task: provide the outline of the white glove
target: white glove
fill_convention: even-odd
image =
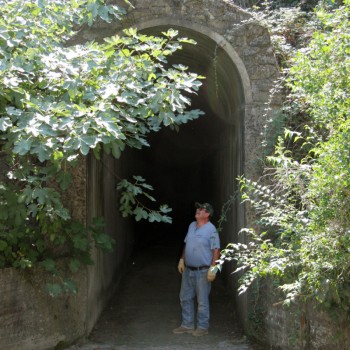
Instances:
[[[181,275],[184,271],[185,269],[185,267],[184,259],[182,259],[182,257],[179,261],[178,266],[178,270]]]
[[[216,277],[216,273],[217,269],[215,266],[211,266],[208,271],[207,276],[207,278],[208,282],[212,282],[214,281]]]

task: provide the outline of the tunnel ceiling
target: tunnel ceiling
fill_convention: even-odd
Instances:
[[[226,53],[215,41],[204,35],[191,29],[174,26],[170,27],[179,31],[179,37],[185,37],[196,40],[196,45],[184,43],[183,49],[176,52],[169,60],[170,64],[177,63],[181,63],[189,67],[191,71],[198,73],[206,77],[201,92],[205,94],[208,103],[216,115],[228,123],[235,123],[235,116],[240,113],[243,102],[243,97],[240,77],[237,70],[229,56]],[[159,26],[141,30],[146,34],[158,36],[163,32],[168,30],[170,26]]]
[[[149,137],[152,150],[152,157],[156,156],[159,163],[174,167],[191,163],[195,160],[200,161],[201,157],[207,157],[209,153],[217,151],[223,131],[229,128],[239,130],[240,113],[244,102],[240,78],[236,68],[227,53],[214,41],[201,33],[185,28],[173,26],[170,27],[179,31],[179,37],[187,37],[195,40],[197,45],[183,43],[183,49],[176,52],[169,61],[170,64],[180,63],[189,67],[189,71],[197,73],[204,76],[203,84],[197,95],[190,95],[192,102],[191,109],[201,109],[205,114],[197,120],[193,121],[181,126],[179,134],[167,128]],[[142,32],[149,35],[160,36],[162,32],[167,31],[170,26],[158,26],[142,30]]]
[[[211,202],[218,209],[231,193],[232,180],[238,176],[238,155],[240,151],[240,140],[242,113],[244,106],[243,89],[240,77],[233,60],[222,47],[218,46],[214,40],[205,35],[190,29],[171,26],[179,31],[179,36],[194,39],[197,45],[183,44],[183,49],[178,51],[173,55],[169,64],[182,64],[189,67],[189,71],[197,73],[205,77],[203,84],[197,94],[191,94],[191,108],[203,110],[204,115],[179,127],[179,131],[175,131],[168,127],[148,136],[150,147],[146,147],[140,150],[128,149],[124,152],[125,176],[142,175],[155,190],[153,194],[159,203],[167,203],[173,210],[173,216],[174,224],[171,228],[176,236],[180,226],[193,218],[193,201]],[[157,26],[141,30],[145,34],[157,36],[161,36],[161,32],[167,31],[170,26]],[[157,225],[157,229],[152,226],[152,230],[162,230]],[[138,227],[137,231],[143,232],[143,227]]]

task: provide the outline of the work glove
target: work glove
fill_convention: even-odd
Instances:
[[[216,277],[216,273],[217,269],[216,266],[211,266],[208,271],[207,274],[207,278],[208,282],[212,282],[214,281]]]
[[[181,275],[184,271],[185,269],[185,267],[184,259],[182,259],[182,257],[179,261],[178,266],[178,270]]]

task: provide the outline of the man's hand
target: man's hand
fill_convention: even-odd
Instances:
[[[179,261],[178,266],[178,270],[181,275],[183,273],[185,269],[185,265],[184,260],[182,257]]]
[[[216,266],[211,266],[208,271],[207,276],[207,278],[208,282],[212,282],[214,281],[216,277],[216,273],[217,269]]]

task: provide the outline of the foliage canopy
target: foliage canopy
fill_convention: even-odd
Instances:
[[[0,0],[2,15],[0,19],[0,148],[1,155],[0,196],[0,267],[11,265],[25,268],[40,261],[47,270],[57,273],[53,261],[57,255],[71,256],[69,265],[74,273],[82,263],[91,263],[90,250],[93,244],[108,249],[112,248],[112,241],[100,231],[103,224],[99,221],[87,228],[73,221],[69,211],[62,202],[62,194],[70,187],[72,171],[80,158],[92,153],[99,159],[104,152],[118,158],[127,146],[137,148],[148,146],[147,134],[165,127],[174,127],[198,117],[202,113],[197,110],[189,110],[190,102],[189,95],[197,90],[201,84],[197,75],[187,71],[187,67],[180,65],[167,66],[167,57],[180,49],[183,43],[194,43],[186,38],[176,39],[177,32],[171,29],[160,37],[153,37],[140,34],[134,29],[126,29],[123,35],[106,38],[103,43],[88,42],[83,45],[69,46],[68,41],[81,26],[93,24],[97,19],[109,22],[117,20],[123,15],[123,9],[114,5],[109,5],[103,0]],[[122,200],[123,213],[152,221],[172,221],[167,215],[170,209],[164,204],[159,210],[146,210],[135,197],[143,194],[154,201],[153,197],[147,193],[153,189],[140,177],[135,177],[136,184],[123,180],[119,187],[123,191]]]

